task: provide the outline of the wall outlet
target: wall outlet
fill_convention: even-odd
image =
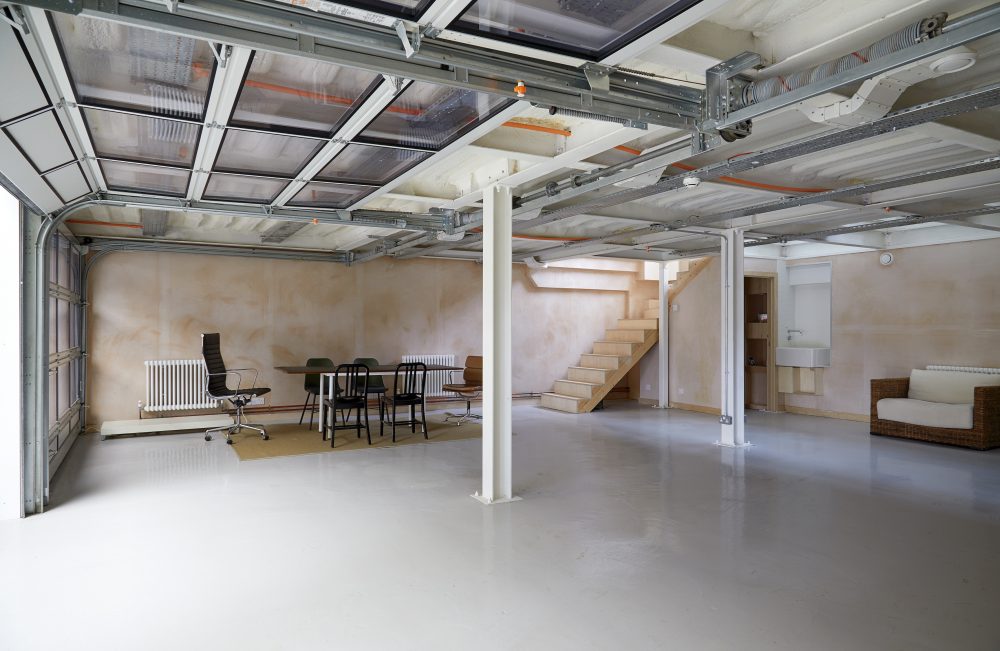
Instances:
[[[652,387],[651,384],[647,383],[645,385],[645,390],[650,391]]]
[[[685,389],[681,387],[679,387],[678,390],[678,395],[683,396],[685,393]]]
[[[247,406],[263,406],[265,403],[265,398],[262,396],[254,396],[250,401]]]
[[[671,304],[671,310],[674,312],[678,312],[679,310],[679,304],[675,303]]]

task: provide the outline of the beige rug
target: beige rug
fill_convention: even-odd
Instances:
[[[241,460],[250,460],[318,453],[358,450],[425,443],[481,438],[482,430],[478,421],[464,423],[460,426],[444,422],[445,415],[440,413],[427,416],[429,439],[424,439],[419,425],[415,433],[411,433],[408,426],[396,426],[396,444],[392,443],[391,428],[386,424],[384,436],[379,438],[379,426],[377,414],[371,421],[372,446],[367,445],[364,428],[360,440],[354,430],[337,430],[336,435],[336,446],[332,448],[329,440],[323,441],[319,431],[307,428],[305,424],[275,424],[266,426],[270,439],[265,441],[255,432],[244,430],[232,437],[234,442],[231,446]]]

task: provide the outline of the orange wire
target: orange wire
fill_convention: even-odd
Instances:
[[[723,176],[718,179],[727,183],[768,190],[780,192],[807,193],[816,193],[825,192],[829,190],[828,188],[803,188],[768,184],[727,176]],[[691,171],[697,169],[696,167],[682,163],[672,163],[670,165],[686,171]]]
[[[641,150],[636,149],[622,145],[614,147],[614,149],[618,150],[638,156],[642,153]]]
[[[526,123],[509,121],[502,124],[502,126],[551,134],[566,136],[571,136],[572,132],[567,130]]]

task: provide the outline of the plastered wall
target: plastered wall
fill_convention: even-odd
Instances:
[[[933,364],[1000,367],[1000,239],[979,241],[893,250],[895,261],[889,268],[878,264],[878,252],[864,252],[790,262],[788,266],[823,261],[832,262],[832,367],[823,370],[823,396],[784,394],[785,405],[836,415],[866,415],[869,410],[870,379],[907,376],[911,369]],[[671,402],[715,408],[719,407],[720,267],[716,259],[678,296],[679,311],[670,314]],[[650,354],[644,362],[652,363],[656,358]]]
[[[90,359],[88,423],[98,425],[105,420],[137,418],[137,402],[145,397],[144,360],[200,358],[200,333],[222,332],[223,353],[230,367],[259,367],[261,384],[272,387],[271,405],[301,404],[303,376],[289,376],[272,369],[277,365],[303,365],[308,357],[328,357],[339,362],[367,355],[389,363],[408,353],[454,353],[460,365],[466,355],[481,353],[481,267],[475,263],[437,260],[378,260],[353,267],[324,263],[160,253],[112,253],[93,268],[90,284]],[[528,279],[524,265],[513,266],[513,387],[515,392],[546,392],[608,328],[628,314],[628,292],[536,288]]]

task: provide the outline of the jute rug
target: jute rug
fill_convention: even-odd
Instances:
[[[270,439],[265,441],[255,432],[244,430],[232,437],[234,442],[231,447],[241,460],[252,460],[317,453],[347,451],[447,441],[481,438],[482,430],[478,421],[466,422],[460,426],[444,422],[445,415],[440,413],[427,415],[428,434],[429,438],[425,440],[418,424],[416,432],[411,433],[408,426],[396,426],[396,444],[392,443],[391,429],[387,424],[383,438],[378,436],[379,426],[377,414],[371,421],[372,445],[368,446],[363,426],[361,438],[357,438],[355,430],[337,430],[336,435],[336,446],[332,448],[329,440],[323,441],[319,431],[307,428],[306,424],[275,424],[266,426]]]

